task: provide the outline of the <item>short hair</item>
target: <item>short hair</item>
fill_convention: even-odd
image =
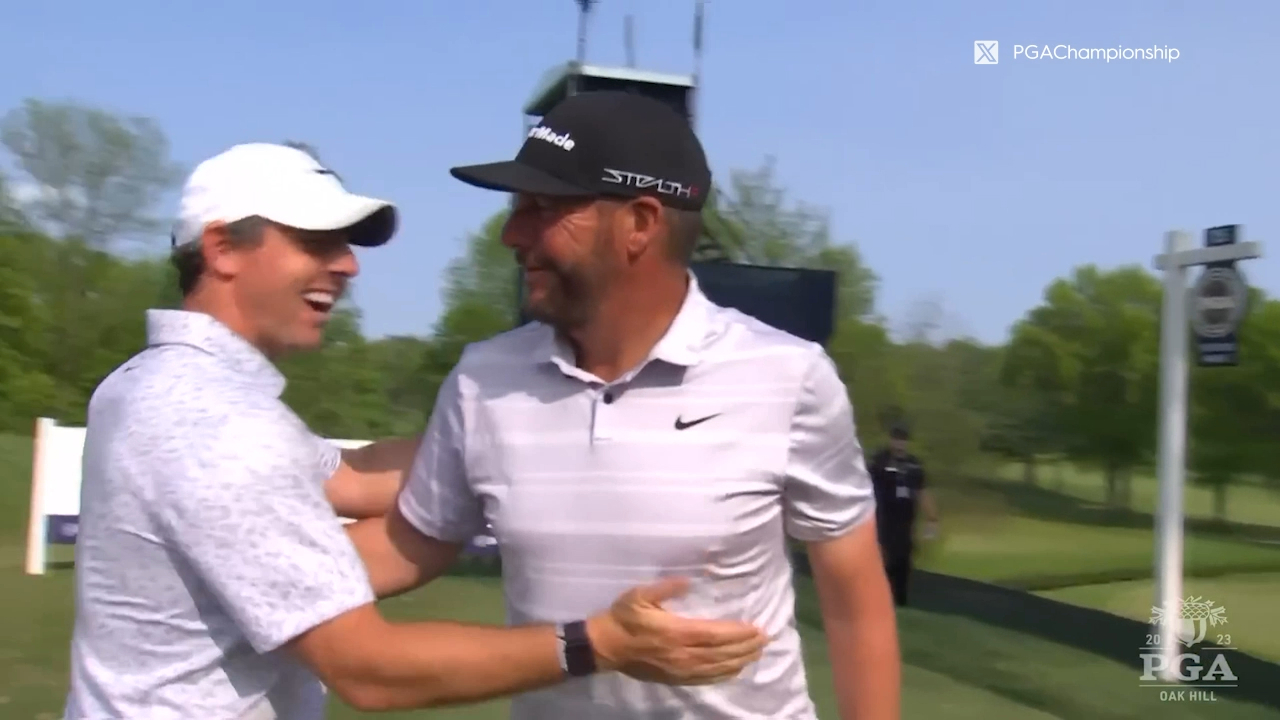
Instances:
[[[201,243],[198,238],[194,241],[186,243],[173,250],[170,260],[178,275],[178,286],[184,298],[191,294],[206,270]],[[259,216],[251,216],[227,224],[226,229],[232,244],[239,247],[251,247],[260,243],[268,221]]]
[[[695,250],[701,238],[703,230],[701,211],[671,208],[664,208],[664,212],[669,231],[668,246],[672,258],[685,265],[690,264]]]

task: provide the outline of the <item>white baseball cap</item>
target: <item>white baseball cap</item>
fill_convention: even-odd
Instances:
[[[395,234],[398,222],[397,210],[392,203],[347,192],[336,172],[325,167],[307,152],[289,146],[266,143],[250,143],[237,145],[201,163],[192,171],[183,188],[178,217],[172,236],[173,247],[199,241],[206,226],[216,221],[229,223],[255,216],[292,228],[318,231],[350,229],[350,244],[369,247],[385,244]]]

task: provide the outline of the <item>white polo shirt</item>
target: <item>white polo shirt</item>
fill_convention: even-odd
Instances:
[[[672,687],[636,681],[617,673],[597,675],[515,698],[512,717],[521,720],[657,718],[812,720],[817,716],[808,694],[794,607],[787,534],[805,542],[839,537],[874,514],[874,495],[855,430],[848,393],[824,349],[708,301],[691,275],[689,294],[672,325],[644,364],[608,385],[575,366],[572,353],[545,324],[534,323],[469,346],[440,391],[420,453],[398,504],[404,514],[425,535],[460,543],[492,526],[501,550],[509,623],[570,622],[605,610],[622,591],[666,575],[695,575],[694,591],[670,608],[690,615],[748,620],[764,627],[772,638],[763,659],[729,684],[700,687]]]
[[[90,401],[84,450],[80,525],[76,551],[76,612],[65,720],[317,720],[323,716],[326,698],[320,681],[280,647],[323,621],[374,600],[366,571],[324,494],[323,485],[339,464],[339,449],[312,433],[279,398],[285,379],[259,351],[208,314],[155,309],[147,314],[148,347],[111,373],[95,391]]]

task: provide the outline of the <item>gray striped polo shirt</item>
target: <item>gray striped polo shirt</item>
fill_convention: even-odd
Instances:
[[[66,720],[319,720],[327,698],[319,680],[280,646],[323,621],[374,600],[366,571],[324,494],[323,484],[339,465],[339,449],[314,434],[280,399],[285,379],[259,351],[208,314],[155,309],[147,314],[148,347],[111,373],[94,392],[90,402],[84,448],[80,527],[76,550],[76,614],[71,649],[70,687],[65,712]]]
[[[824,349],[707,300],[691,275],[689,293],[672,325],[644,363],[615,382],[606,383],[576,367],[571,352],[546,325],[533,323],[468,347],[440,391],[422,447],[398,505],[408,520],[426,535],[459,543],[491,527],[501,549],[509,623],[570,621],[603,611],[625,589],[671,574],[694,577],[693,591],[669,607],[687,615],[748,620],[762,626],[773,637],[762,659],[729,684],[701,687],[667,687],[608,673],[516,697],[512,716],[518,720],[661,718],[807,720],[814,718],[794,615],[794,598],[786,536],[813,542],[840,536],[874,514],[874,500],[846,389]]]

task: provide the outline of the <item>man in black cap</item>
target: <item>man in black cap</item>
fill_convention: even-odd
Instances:
[[[938,518],[936,506],[926,488],[925,473],[919,458],[906,450],[910,435],[904,426],[896,426],[890,432],[889,445],[874,456],[869,469],[874,484],[877,506],[877,524],[882,555],[896,606],[906,606],[914,549],[914,526],[918,507],[923,510],[929,524],[926,529],[926,536],[931,537],[935,533]]]
[[[441,572],[461,544],[490,524],[502,554],[505,594],[512,623],[565,622],[566,673],[579,681],[518,697],[511,707],[517,720],[682,718],[815,720],[796,624],[787,535],[806,544],[818,591],[842,718],[889,719],[899,715],[900,666],[892,601],[877,545],[873,496],[846,389],[824,349],[708,300],[689,267],[712,177],[701,145],[685,118],[657,101],[629,93],[589,92],[567,98],[531,130],[514,161],[452,169],[453,176],[473,185],[515,195],[502,238],[526,274],[525,312],[534,322],[470,346],[443,384],[415,464],[391,516],[352,531],[379,594],[396,594]],[[675,575],[691,578],[691,592],[662,604],[674,614],[752,622],[771,638],[761,660],[724,685],[690,688],[643,682],[643,675],[598,674],[588,661],[591,639],[573,631],[574,620],[610,604],[619,585]]]

